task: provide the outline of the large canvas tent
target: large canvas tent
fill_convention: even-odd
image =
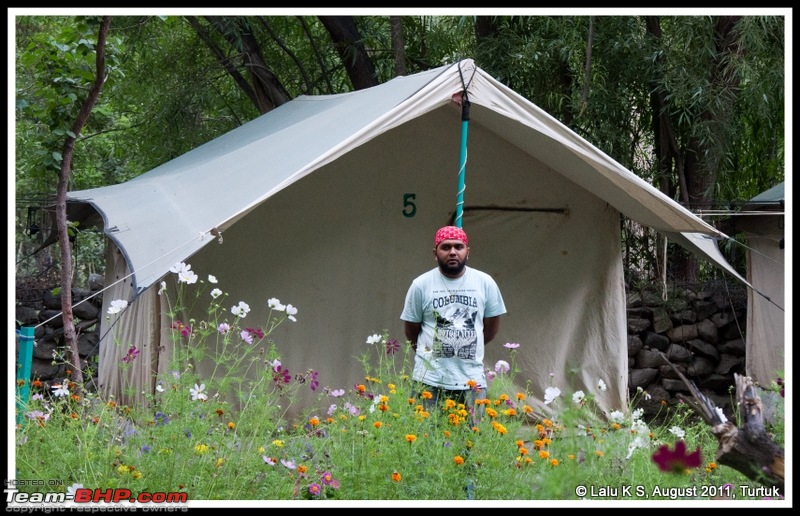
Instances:
[[[622,216],[635,220],[735,274],[719,253],[715,240],[725,236],[467,60],[394,80],[366,90],[327,96],[302,96],[127,183],[68,194],[71,220],[100,221],[110,239],[104,305],[119,297],[132,302],[113,325],[101,328],[100,383],[103,390],[124,398],[123,385],[135,385],[137,393],[154,389],[154,372],[164,372],[172,345],[159,286],[176,262],[189,263],[201,279],[213,273],[232,305],[243,299],[253,308],[246,322],[264,321],[269,297],[298,307],[297,322],[284,324],[272,335],[290,371],[318,370],[320,385],[346,389],[363,381],[365,373],[357,359],[367,348],[366,337],[383,332],[404,341],[399,316],[407,287],[415,276],[435,266],[431,252],[435,230],[453,220],[461,157],[466,156],[463,225],[471,240],[470,265],[492,274],[502,290],[508,309],[496,340],[487,347],[486,363],[491,369],[498,359],[510,360],[506,342],[520,343],[514,358],[520,386],[530,385],[530,403],[543,410],[544,388],[553,385],[568,393],[579,389],[596,394],[601,408],[625,410],[628,400],[627,328],[620,231]],[[136,343],[143,348],[139,361],[123,372],[117,367],[128,346],[113,343]],[[465,87],[470,108],[466,154],[462,154],[462,110],[458,103]],[[608,390],[596,389],[601,378]]]

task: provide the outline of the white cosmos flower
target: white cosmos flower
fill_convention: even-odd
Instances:
[[[203,391],[205,387],[204,383],[199,386],[195,383],[194,388],[190,388],[190,393],[192,397],[192,400],[207,400],[207,395]]]
[[[245,301],[240,301],[238,305],[232,307],[231,312],[238,317],[243,318],[249,313],[250,309],[249,305]]]
[[[597,386],[599,390],[603,392],[607,391],[607,387],[605,383],[602,379],[599,379],[598,382]]]
[[[68,382],[66,379],[60,384],[56,384],[52,386],[54,396],[60,397],[69,396]]]
[[[288,316],[287,318],[292,322],[296,322],[297,319],[294,317],[297,313],[298,312],[297,308],[290,304],[285,305],[285,310]]]
[[[613,423],[622,423],[624,420],[624,413],[618,410],[615,410],[610,413],[609,418]]]
[[[366,339],[366,343],[372,345],[376,344],[376,343],[380,342],[381,338],[382,337],[378,334],[373,334]]]
[[[679,427],[677,426],[672,426],[669,430],[669,432],[676,436],[679,439],[683,439],[685,436],[685,431]]]
[[[278,311],[283,311],[285,310],[285,306],[281,304],[279,299],[275,298],[270,298],[268,301],[268,307],[273,310]]]
[[[557,398],[561,393],[560,389],[556,387],[548,387],[545,392],[544,400],[545,404],[549,404]]]
[[[572,400],[575,405],[580,405],[584,403],[585,399],[585,395],[584,391],[580,390],[579,390],[572,394]]]
[[[216,277],[213,275],[209,275],[208,278],[209,283],[215,284],[218,282]]]
[[[108,309],[107,312],[110,315],[116,314],[120,312],[128,306],[128,302],[123,299],[119,299],[115,300],[112,300]]]
[[[223,292],[218,288],[214,288],[210,293],[211,297],[215,299],[221,295],[222,295]]]
[[[721,407],[715,407],[715,410],[718,415],[723,423],[727,422],[728,420],[726,416],[725,416]]]
[[[166,291],[167,286],[165,281],[163,281],[160,283],[160,287],[157,293],[159,296],[165,291]]]

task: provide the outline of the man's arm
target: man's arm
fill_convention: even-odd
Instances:
[[[407,340],[410,341],[413,349],[416,350],[417,344],[417,340],[421,330],[422,325],[419,323],[404,321],[404,332]]]
[[[484,344],[488,344],[492,340],[495,338],[499,330],[500,322],[500,316],[484,318],[483,322],[484,324],[483,332],[484,336]]]

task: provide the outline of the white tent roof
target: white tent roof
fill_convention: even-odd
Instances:
[[[486,109],[473,109],[470,118],[599,197],[631,219],[656,230],[742,279],[720,255],[715,238],[727,237],[606,155],[530,102],[488,75],[469,60],[405,77],[400,77],[366,90],[327,96],[302,96],[124,184],[68,193],[72,211],[78,207],[74,203],[90,203],[103,218],[106,234],[115,241],[133,272],[134,293],[140,293],[164,276],[172,265],[188,258],[213,240],[215,230],[223,231],[279,191],[379,135],[451,102],[452,96],[461,94],[466,83],[470,103]]]

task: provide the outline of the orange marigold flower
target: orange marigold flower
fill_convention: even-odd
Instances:
[[[451,432],[447,430],[444,430],[443,433],[444,436],[449,438],[451,436]]]
[[[77,419],[79,418],[78,414],[73,412],[73,413],[70,414],[70,417],[73,419]]]
[[[507,416],[512,417],[517,415],[517,413],[515,409],[511,408],[508,409],[504,411],[504,413]]]
[[[69,389],[72,390],[76,388],[77,384],[75,382],[69,381],[68,384]]]
[[[383,424],[379,421],[377,421],[373,423],[373,426],[377,429],[381,428]]]
[[[298,465],[297,468],[298,473],[303,474],[305,474],[306,473],[308,469],[307,466],[303,465]]]
[[[548,450],[540,450],[539,453],[539,457],[542,459],[548,459],[550,455]]]
[[[519,447],[525,446],[523,445],[525,444],[524,441],[522,439],[519,439],[515,441],[515,445]]]
[[[559,461],[556,459],[551,459],[550,462],[551,466],[553,466],[554,467],[559,465]]]
[[[553,426],[553,422],[552,421],[548,419],[544,419],[542,422],[545,426],[549,428]]]
[[[97,424],[100,422],[99,417],[95,416],[92,416],[91,419],[92,423]]]
[[[71,376],[72,375],[72,371],[71,369],[67,369],[66,368],[65,373],[67,376]]]
[[[611,425],[614,430],[618,430],[622,427],[617,423],[612,423],[612,425]]]
[[[504,401],[505,401],[509,400],[509,396],[506,394],[504,393],[499,396],[499,400]]]
[[[535,449],[539,450],[540,449],[544,446],[544,441],[540,440],[542,439],[538,439],[534,441],[534,445]]]
[[[117,404],[114,400],[111,400],[107,402],[107,406],[110,408],[114,408],[118,405]]]
[[[311,417],[309,420],[309,424],[313,427],[318,426],[320,422],[319,418],[315,416],[316,417]]]
[[[407,442],[412,443],[417,439],[416,435],[412,434],[406,434],[405,438]]]
[[[433,398],[433,394],[431,392],[427,391],[423,391],[420,396],[424,399],[431,399]]]
[[[72,394],[71,397],[72,400],[76,401],[80,401],[81,398],[80,395],[76,394]]]
[[[401,476],[399,472],[395,471],[394,471],[391,476],[392,481],[396,482],[400,482],[402,477]]]
[[[528,454],[529,452],[527,448],[523,447],[519,447],[519,454],[523,456]]]
[[[326,420],[327,423],[330,424],[334,423],[335,422],[334,418],[330,417],[327,417]]]
[[[549,445],[553,442],[552,441],[550,438],[546,437],[542,439],[542,441],[545,445]]]
[[[36,379],[37,380],[33,380],[31,383],[32,386],[37,388],[41,388],[43,387],[43,383],[40,380]]]
[[[502,425],[498,423],[494,424],[493,423],[493,427],[500,435],[504,435],[507,434],[508,430]]]
[[[357,384],[359,385],[356,385],[356,389],[359,393],[363,393],[367,390],[366,389],[365,385],[361,384]]]
[[[451,399],[447,399],[444,404],[444,408],[449,409],[455,408],[456,404],[456,402],[455,401]]]
[[[389,410],[389,409],[388,405],[384,403],[380,403],[378,406],[379,410],[380,410],[383,412],[385,412]]]
[[[484,399],[480,399],[475,401],[475,404],[478,405],[487,405],[487,406],[491,403],[489,399],[485,398]]]
[[[471,389],[473,389],[477,388],[477,382],[474,380],[470,379],[466,381],[467,386]]]
[[[464,464],[465,461],[463,457],[459,455],[458,455],[454,457],[454,460],[455,464],[460,465]]]
[[[600,450],[596,450],[595,453],[595,455],[599,457],[603,457],[604,456],[604,452]]]
[[[389,397],[385,395],[381,395],[379,399],[380,402],[383,403],[388,403],[389,399]]]
[[[24,387],[26,383],[27,382],[23,379],[21,379],[17,381],[17,385],[20,387]]]
[[[710,462],[707,467],[708,467],[709,470],[714,470],[718,467],[717,466],[715,462]]]
[[[519,392],[516,395],[517,400],[524,400],[526,396],[525,393]]]
[[[487,408],[486,410],[486,414],[491,418],[493,418],[497,417],[498,413],[497,411],[491,408]]]
[[[417,401],[413,398],[408,398],[407,400],[408,404],[413,404]]]
[[[230,421],[227,423],[227,427],[232,430],[234,430],[236,428],[236,424],[234,422]]]
[[[215,411],[218,416],[221,417],[224,415],[224,411],[220,408],[219,408]]]

